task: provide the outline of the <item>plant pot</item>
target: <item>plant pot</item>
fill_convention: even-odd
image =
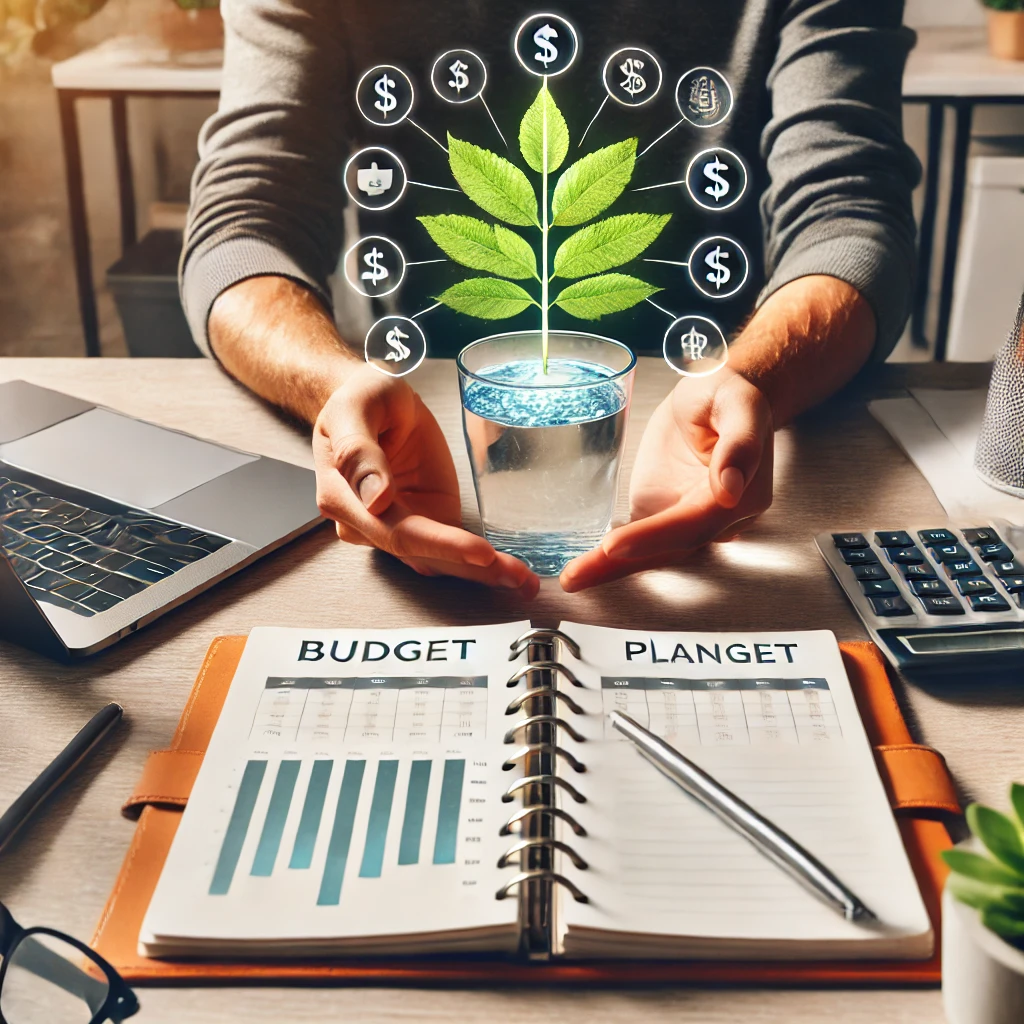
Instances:
[[[540,330],[494,335],[467,346],[458,356],[464,431],[485,535],[495,548],[520,558],[541,576],[557,575],[569,560],[594,548],[610,526],[614,510],[636,359],[632,352],[619,342],[586,333],[550,331],[548,373],[542,371]]]
[[[1024,952],[1009,944],[982,924],[978,912],[955,899],[947,888],[943,895],[942,911],[942,988],[944,1008],[949,1024],[1020,1024],[1024,1019]]]
[[[1002,59],[1019,61],[1024,60],[1024,11],[1001,11],[988,9],[987,13],[989,50],[993,56]]]

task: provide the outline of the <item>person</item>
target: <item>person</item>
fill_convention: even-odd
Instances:
[[[673,70],[704,64],[726,68],[736,101],[724,137],[738,152],[760,155],[749,176],[762,195],[742,213],[763,236],[762,284],[754,310],[731,343],[727,367],[705,378],[681,377],[645,425],[630,480],[630,521],[608,532],[597,549],[571,562],[560,575],[563,588],[574,592],[637,571],[677,562],[702,545],[734,536],[773,501],[773,432],[844,385],[868,360],[885,358],[904,327],[913,284],[915,227],[910,203],[920,166],[901,138],[901,76],[914,33],[902,26],[902,3],[895,0],[563,0],[561,9],[593,50],[637,37],[656,41],[670,90]],[[456,0],[428,5],[399,0],[367,6],[348,0],[221,0],[227,40],[220,110],[203,127],[181,272],[182,301],[198,345],[252,391],[311,424],[319,505],[344,541],[383,548],[422,574],[449,574],[534,596],[540,583],[528,567],[462,527],[454,461],[436,419],[416,393],[414,377],[387,377],[363,361],[359,337],[338,329],[330,283],[354,209],[346,201],[340,168],[369,128],[353,110],[357,77],[374,64],[405,64],[427,74],[437,52],[470,45],[494,65],[489,95],[496,124],[518,124],[531,83],[511,62],[510,38],[530,8]],[[659,144],[659,167],[675,167],[695,145],[681,129]],[[422,166],[443,173],[444,157],[407,125],[403,145],[422,145]],[[455,314],[430,336],[456,337]]]

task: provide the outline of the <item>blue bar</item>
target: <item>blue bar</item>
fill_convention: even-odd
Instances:
[[[314,763],[303,806],[289,867],[293,869],[307,869],[311,866],[313,854],[321,820],[327,790],[333,767],[333,760],[318,760]]]
[[[251,876],[270,877],[273,873],[301,762],[296,760],[284,760],[280,764],[272,792],[267,814],[252,865]]]
[[[465,760],[446,760],[442,782],[433,860],[433,864],[450,864],[455,862],[457,834],[465,766]]]
[[[398,766],[398,760],[386,760],[379,763],[370,810],[367,831],[367,836],[359,876],[378,879],[381,875],[387,834],[392,806]]]
[[[342,885],[352,838],[353,827],[361,786],[366,764],[365,760],[348,760],[346,764],[339,793],[335,817],[317,903],[320,906],[335,906],[339,904]]]
[[[419,855],[432,762],[428,760],[414,760],[412,765],[407,794],[398,858],[399,865],[415,864],[419,862]]]
[[[226,895],[230,888],[267,766],[267,760],[247,762],[238,791],[209,890],[209,895]]]

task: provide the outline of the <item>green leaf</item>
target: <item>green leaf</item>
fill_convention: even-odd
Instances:
[[[670,219],[672,215],[628,214],[603,220],[577,231],[562,243],[554,257],[554,276],[577,278],[602,272],[621,265],[634,259],[656,239]]]
[[[1002,907],[1024,917],[1024,888],[995,886],[977,882],[954,873],[947,883],[950,891],[958,900],[979,910],[991,907]]]
[[[574,316],[584,319],[598,319],[604,315],[628,309],[661,290],[637,278],[622,274],[607,274],[578,281],[562,290],[553,303]]]
[[[1019,828],[1006,816],[999,812],[979,804],[972,804],[967,808],[966,817],[971,831],[999,861],[1016,871],[1024,874],[1024,839]]]
[[[517,234],[501,226],[494,227],[478,219],[460,215],[443,215],[439,216],[422,216],[418,218],[438,246],[454,261],[468,267],[515,279],[536,278],[536,257],[528,243]]]
[[[564,118],[546,86],[543,86],[521,122],[519,138],[520,149],[526,162],[534,171],[543,172],[544,168],[545,139],[546,137],[547,172],[554,172],[563,162],[569,149],[569,132]]]
[[[998,886],[1017,887],[1024,886],[1024,877],[986,856],[961,849],[952,849],[941,852],[943,859],[952,871],[971,880]]]
[[[572,226],[584,223],[601,213],[619,197],[632,177],[636,156],[637,139],[632,138],[589,154],[567,168],[557,181],[552,200],[553,222],[554,226]]]
[[[524,226],[539,225],[537,197],[524,172],[507,160],[490,151],[448,135],[450,168],[457,182],[468,197],[485,211],[509,224]]]
[[[1020,826],[1024,829],[1024,786],[1019,783],[1012,783],[1010,789],[1010,799]]]
[[[982,911],[981,918],[983,925],[1002,937],[1014,942],[1024,939],[1024,917],[1002,908],[990,908]]]
[[[436,298],[440,302],[461,313],[479,318],[496,320],[515,316],[536,302],[525,289],[515,283],[495,278],[472,278],[453,285]]]

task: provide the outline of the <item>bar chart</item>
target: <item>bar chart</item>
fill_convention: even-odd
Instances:
[[[310,872],[310,892],[317,907],[338,906],[347,880],[375,880],[413,865],[442,867],[456,863],[461,824],[466,810],[467,758],[412,759],[351,757],[346,759],[284,760],[250,759],[245,763],[237,783],[208,889],[210,896],[226,896],[241,875],[267,879],[294,872]],[[483,778],[468,780],[475,785],[485,784]]]

